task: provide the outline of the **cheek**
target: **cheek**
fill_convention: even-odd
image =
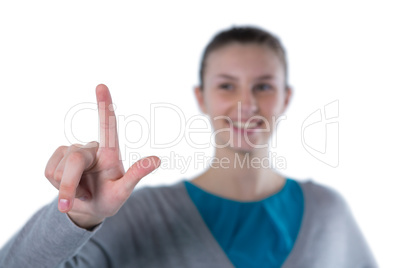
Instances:
[[[277,95],[275,96],[273,96],[262,101],[260,105],[261,113],[267,116],[271,116],[269,117],[276,116],[280,116],[281,112],[282,112],[284,103],[283,96]]]
[[[215,96],[210,95],[208,99],[206,99],[206,103],[207,113],[212,117],[229,115],[227,113],[231,106],[231,102],[224,98],[218,95],[213,95]]]
[[[266,115],[270,115],[274,114],[276,109],[277,109],[277,98],[275,97],[269,97],[271,98],[266,98],[261,100],[259,104],[259,107],[261,114]]]

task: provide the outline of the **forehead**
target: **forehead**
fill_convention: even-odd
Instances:
[[[217,49],[211,52],[206,60],[205,78],[212,77],[224,73],[236,76],[252,76],[271,75],[277,77],[284,77],[284,67],[278,55],[273,50],[266,46],[257,44],[247,44],[233,43]]]

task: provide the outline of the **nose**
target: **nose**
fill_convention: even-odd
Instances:
[[[256,97],[253,93],[253,91],[248,89],[249,90],[242,90],[238,102],[238,109],[244,117],[249,117],[253,115],[258,111],[258,107]]]

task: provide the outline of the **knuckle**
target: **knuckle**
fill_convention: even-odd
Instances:
[[[69,154],[69,161],[76,163],[84,162],[85,158],[82,152],[80,151],[74,151]]]
[[[51,168],[46,168],[44,174],[47,179],[53,179],[54,174],[54,170],[49,169]]]
[[[69,153],[74,152],[82,148],[84,146],[80,144],[73,144],[71,145],[68,147],[67,146],[67,150]]]
[[[56,152],[59,152],[64,153],[66,151],[67,147],[68,146],[59,146],[56,150]]]
[[[134,166],[130,168],[131,175],[135,178],[139,178],[140,175],[138,171],[138,167],[139,166],[135,165]]]
[[[95,141],[92,141],[88,143],[84,146],[87,148],[98,148],[99,146],[99,142]]]
[[[65,182],[67,183],[61,183],[60,186],[59,190],[65,193],[70,193],[72,195],[75,193],[76,187],[74,183],[70,182]]]

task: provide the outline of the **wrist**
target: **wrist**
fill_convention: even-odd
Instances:
[[[71,212],[66,213],[69,218],[75,225],[79,227],[87,230],[90,231],[92,230],[104,221],[104,218],[95,218],[83,215],[79,215],[78,213],[73,212],[69,211]]]

